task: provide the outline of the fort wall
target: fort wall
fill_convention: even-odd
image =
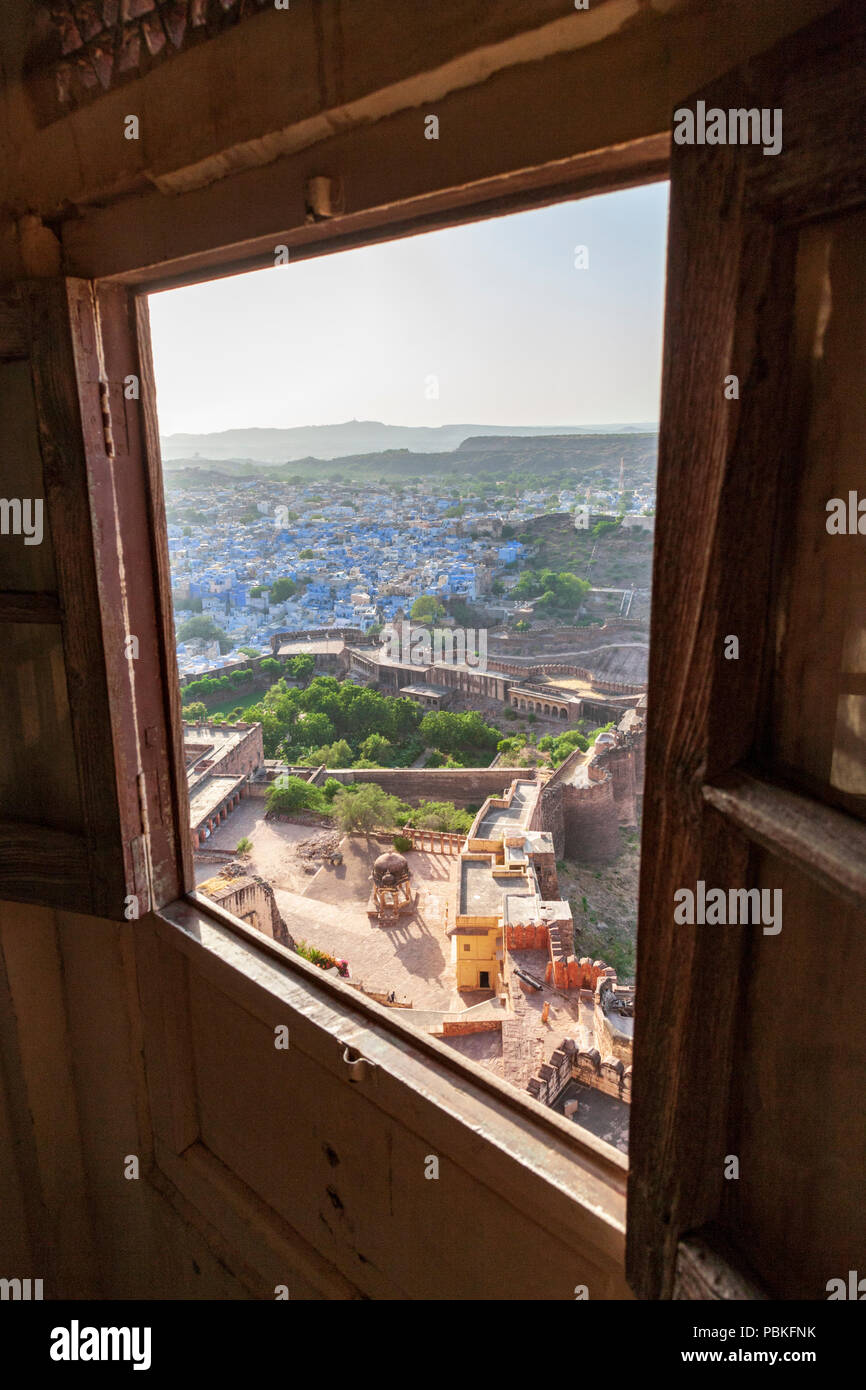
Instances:
[[[621,848],[619,829],[620,819],[614,795],[614,780],[609,772],[591,763],[588,769],[590,784],[584,788],[567,785],[562,787],[564,838],[564,853],[567,858],[592,862],[611,862],[619,855]]]
[[[247,871],[244,865],[229,862],[219,874],[198,885],[197,891],[263,934],[293,950],[295,943],[278,909],[273,889],[267,881]]]
[[[613,796],[620,824],[631,827],[637,826],[636,803],[636,751],[631,742],[598,755],[595,762],[610,771],[613,784]],[[643,739],[638,741],[643,745]]]
[[[514,780],[535,780],[537,774],[534,768],[494,768],[456,769],[357,769],[327,769],[325,776],[334,778],[342,783],[357,782],[375,782],[386,791],[412,804],[427,800],[453,801],[456,806],[479,805],[489,796],[503,796]]]

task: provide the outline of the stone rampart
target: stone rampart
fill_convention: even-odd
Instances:
[[[586,787],[562,786],[565,858],[594,863],[612,862],[619,855],[621,848],[619,829],[620,820],[614,796],[614,781],[610,773],[603,769],[596,770],[602,774],[598,781],[593,778],[594,764],[587,769],[591,781]]]
[[[637,781],[636,774],[636,751],[634,745],[630,742],[595,755],[595,763],[607,769],[611,774],[613,785],[613,796],[620,825],[633,827],[637,825],[636,802]],[[643,746],[643,738],[639,743]]]
[[[412,804],[428,800],[450,801],[459,806],[480,805],[489,796],[502,796],[514,780],[535,780],[537,774],[534,768],[499,768],[419,769],[328,769],[326,775],[343,783],[356,782],[375,782],[386,791]]]

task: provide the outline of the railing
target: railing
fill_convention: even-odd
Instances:
[[[466,836],[458,833],[406,827],[400,833],[411,840],[413,850],[450,855],[459,855],[466,840]]]

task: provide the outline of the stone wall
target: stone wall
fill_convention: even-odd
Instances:
[[[270,638],[272,651],[276,656],[281,645],[306,640],[342,640],[348,643],[363,643],[368,640],[361,629],[352,627],[336,627],[299,630],[286,630],[275,633]]]
[[[565,834],[563,814],[563,789],[561,784],[552,780],[543,787],[532,815],[529,828],[535,830],[544,830],[552,835],[555,854],[556,858],[563,858],[565,853]]]
[[[264,763],[263,737],[261,724],[240,721],[232,725],[190,722],[184,721],[184,731],[195,730],[196,736],[204,742],[208,742],[208,735],[215,738],[223,737],[227,731],[247,731],[246,735],[224,752],[217,750],[212,763],[208,770],[211,774],[252,774]]]
[[[603,1059],[596,1048],[589,1052],[577,1051],[572,1056],[572,1072],[574,1079],[583,1084],[591,1086],[627,1103],[631,1101],[632,1069],[620,1060],[612,1058]]]
[[[218,875],[198,885],[197,891],[265,935],[295,951],[295,943],[278,909],[273,889],[267,881],[247,871],[245,866],[234,862],[228,864]]]
[[[602,1006],[595,1009],[595,1034],[597,1046],[603,1057],[621,1061],[626,1068],[631,1065],[633,1054],[633,1036],[622,1032],[617,1026],[617,1014],[607,1015]]]
[[[563,802],[564,852],[568,859],[600,863],[613,861],[619,854],[621,849],[619,830],[620,819],[614,796],[614,783],[611,774],[599,768],[599,780],[591,780],[587,787],[564,786],[562,790]],[[593,778],[593,765],[589,765],[588,774]]]
[[[443,1020],[441,1036],[459,1036],[488,1031],[501,1031],[503,1019],[479,1019],[477,1020],[461,1021]]]
[[[542,899],[546,901],[553,901],[560,898],[560,894],[555,852],[547,852],[541,853],[533,851],[530,855],[531,862],[535,869]]]
[[[610,771],[613,783],[613,795],[620,824],[630,827],[637,826],[636,801],[636,751],[631,742],[598,754],[595,760],[596,764]],[[643,739],[639,739],[640,744],[643,745]]]
[[[374,782],[383,787],[385,791],[413,804],[427,800],[453,801],[457,806],[480,805],[487,797],[503,795],[515,779],[535,780],[537,774],[534,768],[498,768],[447,769],[328,769],[326,775],[343,783],[356,782]]]
[[[530,1095],[544,1105],[551,1106],[573,1075],[571,1056],[562,1049],[556,1049],[547,1063],[542,1064],[537,1074],[530,1078],[526,1088]]]

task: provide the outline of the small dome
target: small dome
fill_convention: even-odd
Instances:
[[[385,887],[392,887],[408,879],[410,875],[408,863],[402,854],[392,850],[384,853],[377,858],[372,867],[372,875],[375,883]]]
[[[615,744],[616,739],[612,732],[606,731],[598,735],[595,741],[597,745],[610,745]]]

